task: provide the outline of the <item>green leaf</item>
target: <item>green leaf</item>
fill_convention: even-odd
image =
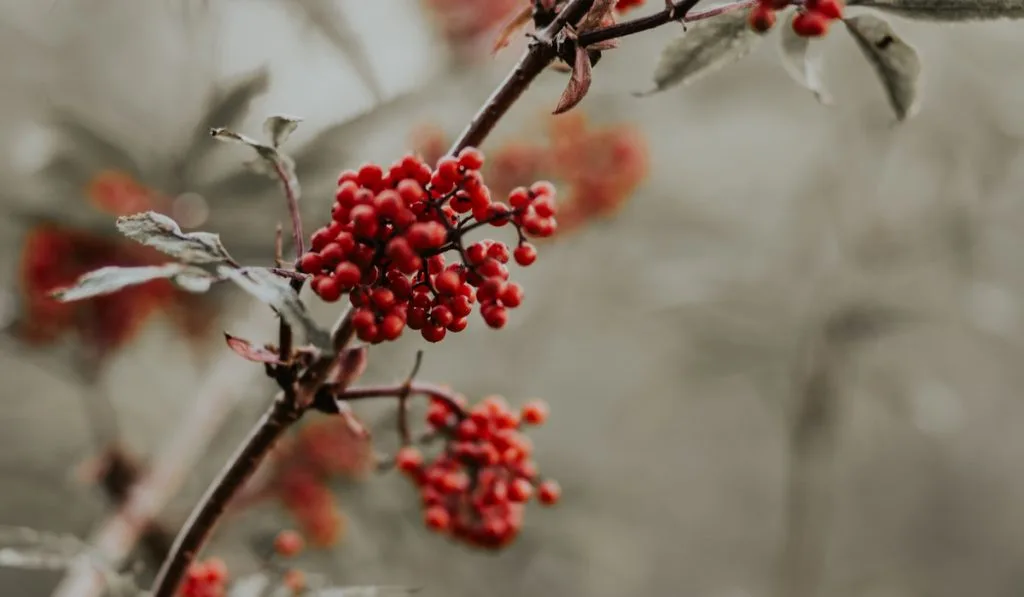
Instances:
[[[864,55],[874,69],[886,92],[890,103],[898,120],[902,121],[914,115],[918,106],[917,88],[921,72],[921,62],[916,50],[898,36],[887,21],[873,15],[861,15],[844,19],[844,23]]]

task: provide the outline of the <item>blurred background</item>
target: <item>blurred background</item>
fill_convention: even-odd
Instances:
[[[626,40],[595,69],[594,88],[575,113],[549,119],[566,75],[545,73],[482,148],[502,155],[509,180],[545,167],[523,158],[532,146],[558,146],[563,166],[552,174],[580,222],[543,246],[536,266],[517,272],[528,299],[500,334],[473,320],[468,330],[427,351],[421,377],[450,384],[474,399],[497,392],[515,403],[540,395],[552,404],[551,422],[533,433],[539,463],[565,490],[559,508],[532,508],[518,542],[500,554],[475,552],[425,531],[413,489],[396,474],[337,480],[332,547],[308,555],[306,565],[340,584],[423,586],[422,596],[621,595],[907,597],[1018,596],[1024,591],[1024,437],[1022,291],[1024,152],[1024,39],[1015,23],[940,26],[898,21],[898,30],[921,50],[925,67],[920,114],[897,128],[874,75],[842,30],[826,39],[826,80],[837,102],[825,108],[786,77],[771,38],[744,60],[691,86],[640,100],[662,46],[681,32],[672,26]],[[522,42],[492,58],[487,52],[510,7],[494,1],[338,0],[0,0],[0,267],[5,335],[0,348],[0,523],[89,537],[113,511],[117,493],[94,482],[109,477],[111,447],[144,463],[160,451],[187,415],[206,404],[220,404],[222,424],[159,521],[174,531],[274,391],[261,369],[224,350],[222,331],[270,342],[275,324],[270,314],[228,288],[200,298],[151,291],[63,311],[41,299],[41,288],[96,266],[147,260],[115,239],[112,219],[119,213],[159,208],[187,228],[218,232],[238,260],[259,265],[272,257],[274,226],[288,216],[275,184],[243,169],[247,154],[209,141],[208,126],[228,126],[255,136],[269,114],[288,113],[305,118],[287,148],[297,160],[308,229],[327,219],[336,173],[369,160],[389,163],[409,151],[441,147],[461,129],[518,57]],[[221,556],[239,573],[255,569],[254,538],[297,524],[287,509],[270,499],[227,518],[206,553]],[[425,342],[412,336],[373,350],[366,382],[401,380]],[[0,595],[50,595],[64,573],[0,569]],[[380,450],[393,449],[390,414],[385,410],[360,410],[379,432]],[[330,323],[337,308],[310,301],[318,318]]]

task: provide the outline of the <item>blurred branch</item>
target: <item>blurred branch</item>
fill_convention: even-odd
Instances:
[[[259,370],[227,350],[216,363],[198,392],[194,403],[153,458],[149,469],[131,490],[120,509],[95,532],[89,542],[97,553],[114,565],[120,565],[127,559],[143,532],[179,490],[198,462],[206,453],[209,445],[242,397],[246,380]],[[91,562],[83,560],[70,568],[69,573],[57,588],[54,597],[99,597],[104,593],[105,577],[97,572]],[[254,303],[240,326],[249,328],[264,324],[266,308],[260,303]]]
[[[377,102],[383,101],[384,93],[376,76],[372,65],[361,43],[358,35],[336,2],[328,0],[292,0],[293,5],[306,17],[311,25],[328,39],[334,47],[351,61],[352,65],[360,79],[367,87]]]
[[[818,594],[828,543],[828,532],[833,511],[835,462],[840,421],[840,401],[839,379],[851,357],[851,350],[865,341],[877,338],[908,319],[901,311],[874,304],[856,303],[836,310],[814,329],[812,338],[806,344],[806,351],[795,375],[797,396],[796,409],[789,428],[789,458],[785,504],[785,535],[775,597],[812,597]]]

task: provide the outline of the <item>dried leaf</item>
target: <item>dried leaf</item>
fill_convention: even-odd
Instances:
[[[1024,0],[851,0],[850,5],[868,7],[911,19],[947,22],[956,22],[1024,18]]]
[[[492,53],[496,53],[510,44],[512,36],[527,25],[532,22],[533,9],[531,5],[527,5],[508,22],[503,26],[498,35],[492,48]]]
[[[301,190],[297,176],[295,162],[288,156],[278,151],[276,147],[259,142],[252,138],[225,128],[215,128],[210,130],[210,134],[215,138],[224,141],[242,144],[251,147],[257,154],[257,160],[249,163],[250,168],[271,178],[279,179],[289,187],[291,194],[297,199],[301,196]],[[272,126],[265,123],[265,130]]]
[[[82,275],[71,286],[53,291],[51,295],[56,299],[63,302],[73,302],[113,293],[129,287],[160,279],[170,279],[189,292],[199,293],[207,291],[217,279],[201,269],[177,263],[171,263],[158,266],[126,267],[107,266]]]
[[[827,105],[832,104],[832,99],[825,87],[821,76],[823,54],[819,52],[810,52],[812,43],[809,38],[797,35],[793,29],[792,24],[797,12],[790,12],[787,21],[780,31],[780,50],[783,67],[795,81],[812,92],[820,103]]]
[[[588,50],[578,45],[575,50],[575,61],[570,79],[553,113],[557,115],[568,111],[580,103],[589,91],[592,81],[592,67]]]
[[[287,141],[288,137],[295,131],[303,119],[299,117],[284,115],[274,115],[266,119],[263,126],[264,133],[270,140],[273,147],[277,148]]]
[[[277,349],[265,346],[258,346],[245,339],[233,336],[225,332],[225,338],[228,345],[235,353],[249,361],[270,364],[279,365],[283,364]]]
[[[669,44],[663,51],[654,75],[655,88],[636,95],[649,95],[679,84],[687,84],[706,74],[739,60],[750,52],[762,37],[748,25],[746,10],[734,10],[697,22],[681,37]]]
[[[210,264],[228,262],[232,260],[217,234],[203,232],[183,233],[178,225],[171,217],[151,211],[133,215],[119,217],[116,222],[117,229],[128,238],[156,249],[182,262],[190,264]]]
[[[187,153],[189,164],[197,164],[206,156],[211,147],[208,141],[209,130],[214,127],[236,128],[241,125],[248,114],[253,102],[268,90],[270,78],[269,69],[264,66],[242,77],[237,83],[218,93],[212,98],[207,112],[197,127],[190,147]]]
[[[288,324],[303,331],[308,342],[319,348],[325,349],[330,346],[330,335],[315,323],[297,294],[288,283],[265,268],[236,268],[222,265],[217,271],[223,276],[235,282],[238,286],[258,300],[274,308]]]
[[[917,86],[921,71],[920,59],[915,49],[900,38],[886,21],[873,15],[862,15],[844,19],[844,23],[860,49],[871,64],[883,85],[898,120],[902,121],[914,115],[917,108]]]
[[[613,15],[612,14],[617,0],[594,0],[590,9],[577,27],[577,31],[581,33],[595,29],[601,26],[604,20]]]

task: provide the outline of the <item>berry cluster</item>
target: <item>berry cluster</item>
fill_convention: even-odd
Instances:
[[[297,270],[313,275],[312,290],[322,299],[331,303],[347,293],[354,308],[353,321],[357,336],[364,342],[375,343],[397,339],[406,327],[416,330],[429,342],[440,342],[448,332],[463,331],[476,302],[484,320],[491,328],[502,328],[507,322],[507,309],[519,306],[523,299],[522,287],[509,281],[507,264],[511,258],[524,267],[535,261],[537,252],[526,237],[548,237],[556,231],[554,187],[545,181],[510,191],[507,204],[493,200],[480,172],[485,157],[475,149],[467,148],[456,157],[442,157],[433,169],[418,157],[407,156],[385,170],[373,163],[340,175],[330,224],[312,234],[310,250],[298,260]],[[509,224],[517,230],[518,242],[514,249],[501,242],[485,240],[466,245],[464,235],[482,226],[504,227]],[[447,253],[456,253],[458,260],[450,264],[446,260]]]
[[[432,400],[427,415],[428,424],[447,440],[446,448],[428,463],[418,449],[411,447],[402,448],[396,458],[396,466],[413,480],[419,488],[425,510],[425,522],[428,528],[481,548],[496,549],[507,545],[514,540],[521,528],[524,505],[535,493],[542,504],[553,505],[560,497],[560,487],[552,480],[539,481],[536,466],[531,458],[532,446],[520,430],[523,424],[540,425],[547,419],[547,406],[539,401],[528,403],[516,414],[499,396],[486,399],[467,411],[459,401]]]
[[[531,134],[529,139],[510,139],[496,149],[489,157],[485,175],[493,194],[500,195],[538,178],[547,178],[558,182],[559,193],[558,222],[560,234],[576,229],[596,219],[608,217],[625,205],[647,175],[649,162],[647,143],[638,129],[631,125],[594,126],[582,111],[576,110],[570,113],[545,118],[546,130],[544,135]],[[433,126],[422,126],[413,131],[411,141],[416,150],[430,159],[440,157],[449,141],[443,131]]]
[[[798,11],[792,22],[793,32],[802,37],[820,37],[825,35],[833,22],[842,18],[844,6],[843,0],[806,0],[798,7]],[[776,13],[793,3],[792,0],[758,0],[749,13],[749,23],[753,30],[760,32],[766,32],[772,28],[776,21]]]
[[[192,563],[178,592],[179,597],[224,597],[227,593],[228,571],[226,564],[218,558],[211,558],[204,561]]]

